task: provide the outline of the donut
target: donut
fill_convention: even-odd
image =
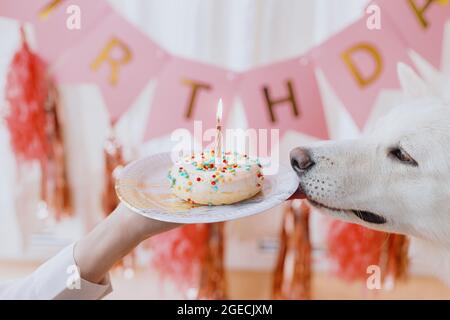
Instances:
[[[178,197],[193,204],[208,205],[224,205],[236,203],[251,198],[257,194],[262,190],[264,179],[261,166],[258,159],[253,159],[246,155],[230,152],[224,153],[220,161],[220,165],[216,165],[214,150],[211,150],[185,157],[177,161],[168,172],[168,178],[172,192]]]

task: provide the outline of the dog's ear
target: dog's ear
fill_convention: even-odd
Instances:
[[[423,80],[423,79],[419,77],[413,69],[409,66],[403,63],[398,63],[397,67],[398,77],[402,88],[406,96],[410,98],[416,98],[429,97],[433,95],[427,84]]]

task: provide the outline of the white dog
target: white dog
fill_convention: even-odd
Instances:
[[[326,142],[294,149],[291,153],[291,163],[300,178],[300,188],[309,202],[335,217],[346,221],[360,224],[375,229],[414,236],[450,249],[450,106],[431,96],[424,82],[407,66],[399,65],[399,75],[403,88],[410,96],[415,98],[413,102],[399,106],[379,121],[372,132],[358,140],[343,142]]]

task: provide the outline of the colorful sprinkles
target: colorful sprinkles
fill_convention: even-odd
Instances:
[[[175,187],[179,190],[183,190],[189,193],[198,184],[209,184],[213,191],[218,192],[221,184],[231,184],[240,171],[250,172],[256,166],[260,169],[262,168],[261,164],[256,160],[251,159],[248,155],[240,155],[237,153],[225,152],[219,166],[216,166],[216,162],[214,150],[203,152],[199,154],[192,154],[178,163],[184,163],[184,166],[179,166],[169,171],[168,176],[171,188]],[[257,186],[258,188],[262,187],[262,183],[264,176],[260,170],[256,170]],[[194,170],[187,171],[186,167],[194,166]],[[174,176],[183,178],[184,181],[178,181]],[[176,174],[172,173],[173,170],[179,171]],[[197,176],[195,170],[199,172]],[[190,198],[187,202],[191,202]]]

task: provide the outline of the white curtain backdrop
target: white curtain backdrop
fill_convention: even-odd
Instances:
[[[110,0],[111,4],[125,17],[172,54],[195,59],[239,71],[291,57],[304,53],[363,14],[364,0],[166,0]],[[63,245],[76,239],[101,219],[99,196],[101,192],[103,171],[102,144],[108,132],[108,119],[100,92],[92,85],[61,87],[67,122],[66,137],[69,160],[71,184],[75,190],[76,218],[57,225],[49,219],[40,219],[36,215],[36,204],[38,192],[38,171],[29,167],[24,175],[17,172],[4,124],[0,124],[0,240],[0,258],[26,259],[47,257]],[[277,238],[281,216],[277,209],[268,213],[229,224],[228,262],[230,266],[246,268],[272,268],[275,251],[265,244]],[[127,153],[130,157],[170,149],[171,144],[166,137],[148,143],[145,148],[140,147],[140,139],[151,104],[155,83],[151,82],[133,104],[130,110],[118,125],[116,133],[127,148]],[[0,19],[0,88],[4,87],[6,71],[14,51],[18,47],[17,23],[8,19]],[[338,108],[327,107],[327,116],[335,139],[355,135],[355,130],[347,115]],[[289,148],[310,139],[298,133],[289,133],[282,142],[281,149],[282,156],[286,159]],[[241,107],[238,103],[233,110],[234,125],[245,125]],[[313,218],[315,241],[320,248],[320,228]],[[28,230],[25,239],[20,230]],[[32,36],[32,28],[27,29]],[[0,107],[5,104],[0,99]]]
[[[287,58],[303,53],[356,18],[360,16],[367,1],[363,0],[237,0],[218,0],[214,1],[202,0],[170,0],[162,2],[157,0],[133,0],[129,1],[117,0],[110,0],[110,3],[157,42],[172,53],[227,67],[239,72],[260,64],[268,63]]]

